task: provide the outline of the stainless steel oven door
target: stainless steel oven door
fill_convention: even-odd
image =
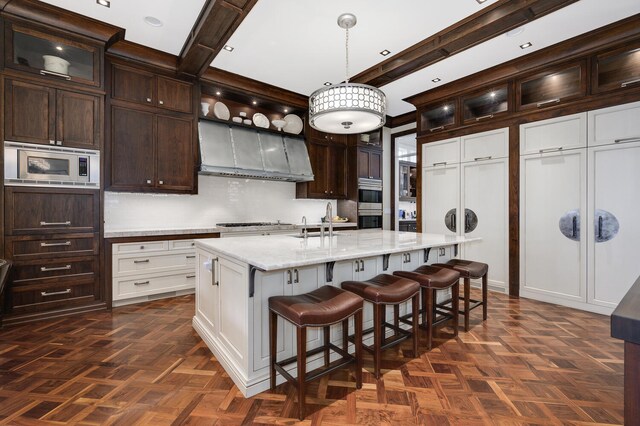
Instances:
[[[358,229],[371,229],[382,228],[383,224],[382,223],[383,219],[382,210],[358,210]]]
[[[47,152],[24,150],[18,150],[19,161],[18,162],[18,176],[20,179],[41,180],[49,180],[88,182],[89,177],[85,167],[84,177],[79,175],[79,162],[83,160],[83,164],[87,164],[88,158],[81,159],[79,155],[74,154]]]

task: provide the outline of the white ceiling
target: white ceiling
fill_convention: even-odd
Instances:
[[[493,3],[498,0],[488,0],[481,5],[475,0],[451,0],[445,1],[405,0],[401,2],[384,0],[259,0],[228,42],[234,48],[233,52],[222,51],[211,64],[216,67],[306,95],[321,87],[325,81],[337,83],[345,79],[344,31],[337,26],[336,19],[343,12],[355,13],[359,22],[350,32],[350,75],[354,75],[384,60],[379,52],[387,48],[393,55]],[[388,101],[388,115],[395,116],[411,111],[413,107],[402,99],[605,25],[640,12],[640,0],[582,0],[528,24],[522,34],[512,38],[502,35],[384,86]],[[48,3],[127,29],[125,39],[177,55],[206,0],[111,0],[111,8],[100,7],[94,0],[42,0]],[[151,27],[142,20],[150,14],[165,23],[162,27]],[[522,51],[518,46],[527,41],[533,42],[533,47]],[[435,85],[430,81],[437,76],[443,80]]]

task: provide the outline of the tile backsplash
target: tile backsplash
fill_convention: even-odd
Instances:
[[[307,200],[295,198],[295,183],[219,177],[199,175],[198,180],[198,195],[151,194],[133,193],[105,192],[105,231],[160,229],[206,228],[222,222],[273,221],[280,220],[285,223],[301,223],[302,215],[306,216],[309,223],[318,223],[325,213],[327,200]],[[336,211],[336,202],[332,200],[334,215]]]

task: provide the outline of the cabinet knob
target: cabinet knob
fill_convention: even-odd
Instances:
[[[165,184],[164,183],[163,180],[160,180],[159,183],[161,185]]]
[[[63,145],[63,142],[61,141],[56,141],[56,145],[61,146]]]
[[[164,101],[160,100],[159,99],[159,104],[162,105],[164,105]]]
[[[149,179],[147,179],[146,182],[147,184],[151,184],[153,182]]]
[[[333,194],[333,191],[329,191],[330,194]]]
[[[51,140],[49,141],[50,145],[55,145],[56,141],[55,140]]]
[[[152,99],[148,97],[147,99],[146,97],[146,102],[151,103],[152,101]]]

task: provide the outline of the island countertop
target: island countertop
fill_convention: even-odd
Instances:
[[[204,239],[196,240],[196,247],[215,252],[252,265],[266,271],[358,258],[429,248],[461,244],[479,240],[482,238],[467,238],[462,236],[377,230],[340,231],[336,233],[330,243],[327,235],[322,242],[320,237],[299,238],[291,235],[279,235],[218,239]]]

